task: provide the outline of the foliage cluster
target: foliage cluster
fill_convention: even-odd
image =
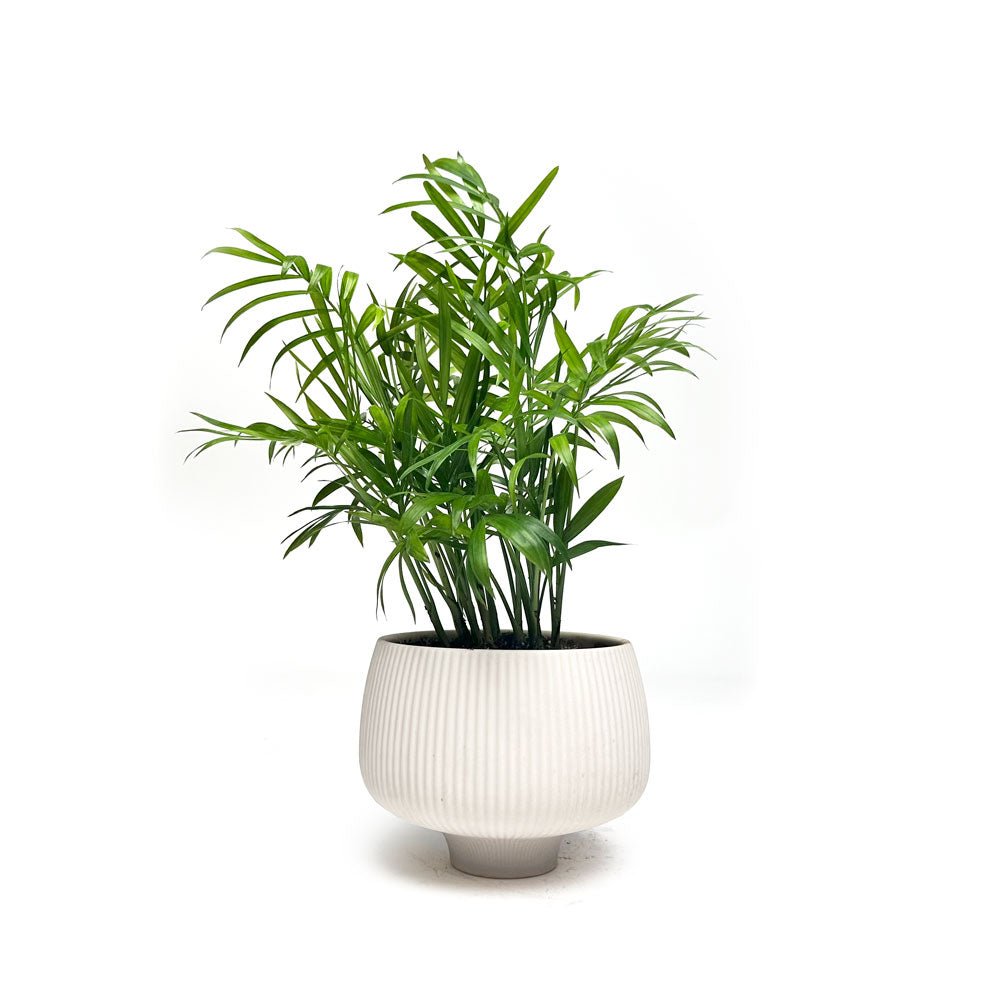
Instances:
[[[570,335],[565,313],[579,304],[581,285],[599,272],[576,275],[557,269],[545,233],[519,244],[527,219],[558,173],[553,168],[514,212],[507,214],[473,167],[459,157],[423,160],[423,169],[400,179],[421,184],[420,196],[385,210],[407,210],[423,234],[420,246],[392,256],[409,277],[392,304],[359,287],[359,276],[279,250],[246,230],[237,229],[247,246],[220,246],[208,252],[241,257],[266,269],[218,290],[208,302],[248,290],[252,296],[229,316],[224,332],[270,306],[281,311],[254,326],[242,349],[241,362],[268,334],[294,330],[276,351],[271,369],[293,367],[298,395],[289,402],[270,396],[283,421],[240,425],[197,414],[203,425],[190,430],[209,434],[192,455],[226,442],[263,442],[271,462],[303,450],[306,475],[322,482],[309,505],[294,513],[308,517],[287,539],[287,553],[312,544],[332,525],[348,523],[360,542],[371,527],[388,533],[390,548],[377,580],[377,602],[394,568],[411,611],[422,605],[442,645],[538,648],[559,646],[567,572],[579,557],[614,542],[584,536],[623,483],[618,477],[581,499],[581,461],[585,453],[621,459],[619,435],[649,425],[674,436],[658,401],[631,383],[664,372],[684,372],[692,348],[685,331],[704,317],[683,307],[691,295],[660,304],[635,304],[617,311],[606,331],[584,343]]]

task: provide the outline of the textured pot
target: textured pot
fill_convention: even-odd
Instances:
[[[556,866],[559,843],[565,835],[604,823],[626,812],[641,796],[649,773],[649,738],[646,702],[633,648],[627,641],[599,636],[565,635],[588,648],[549,651],[453,649],[405,642],[428,633],[413,633],[379,638],[373,654],[363,700],[360,740],[361,773],[372,797],[392,813],[412,823],[445,833],[453,867],[474,875],[509,878],[543,874]]]

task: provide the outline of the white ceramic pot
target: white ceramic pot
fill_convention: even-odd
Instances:
[[[501,878],[536,876],[555,868],[561,838],[620,816],[637,801],[646,786],[649,766],[649,729],[644,692],[632,645],[625,640],[580,634],[565,634],[578,648],[559,650],[465,650],[413,643],[434,633],[414,633],[382,637],[375,646],[366,685],[361,718],[360,761],[364,781],[373,798],[396,816],[446,835],[452,866],[471,874]]]

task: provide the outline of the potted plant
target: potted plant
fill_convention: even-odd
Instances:
[[[648,777],[649,747],[646,705],[633,647],[625,640],[563,630],[564,596],[570,571],[587,553],[616,543],[589,536],[589,528],[619,492],[621,476],[588,490],[583,470],[608,455],[620,463],[619,434],[649,425],[674,436],[657,401],[632,383],[663,372],[687,372],[687,328],[703,317],[683,307],[689,297],[621,308],[604,331],[584,341],[569,331],[567,299],[577,308],[582,284],[598,272],[576,275],[556,270],[545,232],[519,243],[530,214],[557,175],[555,167],[509,215],[472,166],[459,157],[423,160],[423,169],[400,179],[421,183],[421,195],[385,210],[407,209],[423,235],[419,247],[393,255],[407,279],[393,301],[380,300],[351,273],[280,251],[246,230],[236,230],[248,245],[212,249],[262,265],[264,270],[220,289],[208,302],[245,291],[253,296],[229,317],[226,330],[271,306],[280,309],[246,336],[240,362],[270,333],[285,333],[270,370],[289,368],[296,380],[291,397],[270,396],[281,422],[229,423],[196,413],[207,436],[192,455],[226,442],[264,442],[270,462],[298,453],[318,487],[284,553],[313,546],[328,527],[346,522],[360,541],[375,528],[388,549],[378,575],[375,600],[384,607],[384,583],[392,571],[415,618],[420,607],[432,630],[382,637],[376,642],[363,701],[360,740],[361,773],[373,798],[400,817],[446,834],[453,866],[472,874],[502,877],[534,876],[554,868],[561,837],[619,816],[640,797]]]

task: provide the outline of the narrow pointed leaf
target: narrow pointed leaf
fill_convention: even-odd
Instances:
[[[205,301],[203,307],[220,298],[233,292],[265,283],[276,281],[292,280],[297,276],[278,274],[266,274],[244,279],[229,285],[216,292]]]
[[[233,230],[241,235],[249,242],[268,255],[272,257],[275,263],[282,263],[284,256],[281,252],[246,230],[238,227],[233,227]]]
[[[483,586],[487,588],[491,587],[490,573],[487,553],[486,540],[487,524],[486,520],[480,520],[473,529],[469,540],[467,556],[469,568],[474,578]]]
[[[561,464],[565,467],[574,485],[578,483],[577,478],[576,465],[571,445],[565,434],[559,434],[553,436],[550,440],[549,444],[552,451]]]
[[[513,235],[528,217],[534,208],[545,193],[558,173],[559,167],[555,166],[543,179],[519,207],[510,217],[507,229],[508,234]]]
[[[580,508],[570,521],[563,536],[564,541],[568,542],[577,536],[589,526],[607,507],[617,494],[623,481],[622,476],[596,491]]]
[[[219,246],[209,250],[202,256],[207,256],[210,254],[221,254],[234,256],[263,263],[272,264],[281,263],[269,257],[244,248],[227,246]]]
[[[561,354],[568,368],[574,375],[583,378],[588,374],[586,366],[578,350],[569,336],[563,324],[554,314],[553,318],[556,340]]]

